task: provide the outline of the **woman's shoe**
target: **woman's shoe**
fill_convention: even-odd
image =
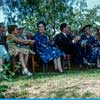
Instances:
[[[57,70],[61,73],[63,73],[63,70],[59,70],[59,69]]]
[[[24,69],[22,73],[23,75],[32,76],[32,73],[27,70],[28,69]]]
[[[89,66],[91,66],[91,63],[86,60],[88,59],[84,58],[83,59],[83,63]]]
[[[31,72],[27,72],[26,76],[27,75],[28,76],[32,76],[32,73]]]

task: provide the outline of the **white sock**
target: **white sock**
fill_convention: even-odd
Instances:
[[[61,64],[61,60],[59,56],[57,59],[58,70],[61,72],[63,72],[63,70]]]

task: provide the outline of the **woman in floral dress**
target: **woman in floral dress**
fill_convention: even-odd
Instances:
[[[46,27],[45,23],[42,21],[41,21],[37,23],[38,30],[39,31],[35,33],[34,39],[36,43],[36,50],[38,54],[39,54],[41,59],[42,59],[43,63],[47,63],[52,60],[54,61],[54,64],[56,71],[57,69],[61,72],[63,72],[63,69],[62,69],[60,56],[64,55],[63,54],[60,50],[54,47],[49,41],[47,36],[46,35],[45,29]]]

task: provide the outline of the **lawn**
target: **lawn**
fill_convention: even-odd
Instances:
[[[35,74],[31,77],[21,76],[19,76],[15,78],[10,82],[6,81],[1,81],[0,84],[1,87],[5,87],[1,89],[0,90],[0,95],[1,97],[20,98],[91,98],[100,97],[100,69],[89,69],[87,70],[68,70],[61,74],[56,72],[57,73],[52,72],[44,73],[46,74],[40,73],[33,73]]]

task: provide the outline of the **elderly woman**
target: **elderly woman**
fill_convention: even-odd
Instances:
[[[90,55],[90,59],[91,63],[97,63],[97,67],[100,68],[100,33],[96,33],[95,37],[96,35],[96,40],[94,44],[92,46],[91,54]]]
[[[91,47],[95,41],[94,35],[93,37],[91,34],[91,33],[90,29],[91,25],[86,25],[86,27],[85,25],[81,31],[84,33],[81,35],[81,38],[80,43],[82,48],[83,60],[84,64],[86,64],[90,66],[91,66],[90,59],[90,53],[92,48]]]
[[[31,48],[30,47],[34,45],[23,44],[21,43],[16,43],[16,46],[20,48],[20,49],[23,49],[22,52],[23,50],[23,54],[25,59],[26,66],[27,64],[29,59],[29,55],[32,54],[36,54],[34,52],[30,50]],[[24,32],[24,27],[20,26],[17,28],[18,31],[16,35],[16,37],[20,39],[27,40],[27,37],[25,33]],[[30,38],[29,40],[31,40]]]
[[[41,21],[37,23],[38,30],[39,31],[35,33],[34,39],[36,43],[36,50],[38,54],[39,54],[41,59],[42,59],[43,63],[47,63],[52,60],[54,61],[55,70],[59,70],[59,72],[63,72],[63,69],[62,69],[60,56],[64,55],[63,54],[60,50],[54,47],[49,41],[47,36],[46,35],[46,30],[45,32],[46,26],[46,24],[42,21]]]
[[[29,76],[33,74],[29,72],[26,65],[27,65],[25,59],[24,54],[26,54],[30,52],[32,53],[33,52],[28,49],[19,47],[18,44],[20,45],[23,44],[33,45],[34,41],[35,40],[31,41],[33,40],[25,40],[21,38],[17,37],[18,33],[17,26],[15,25],[9,25],[8,28],[8,32],[9,34],[7,38],[8,46],[8,50],[11,56],[15,56],[14,57],[18,55],[19,57],[19,59],[22,65],[23,69],[22,74],[28,75]],[[34,52],[33,53],[34,55]]]

